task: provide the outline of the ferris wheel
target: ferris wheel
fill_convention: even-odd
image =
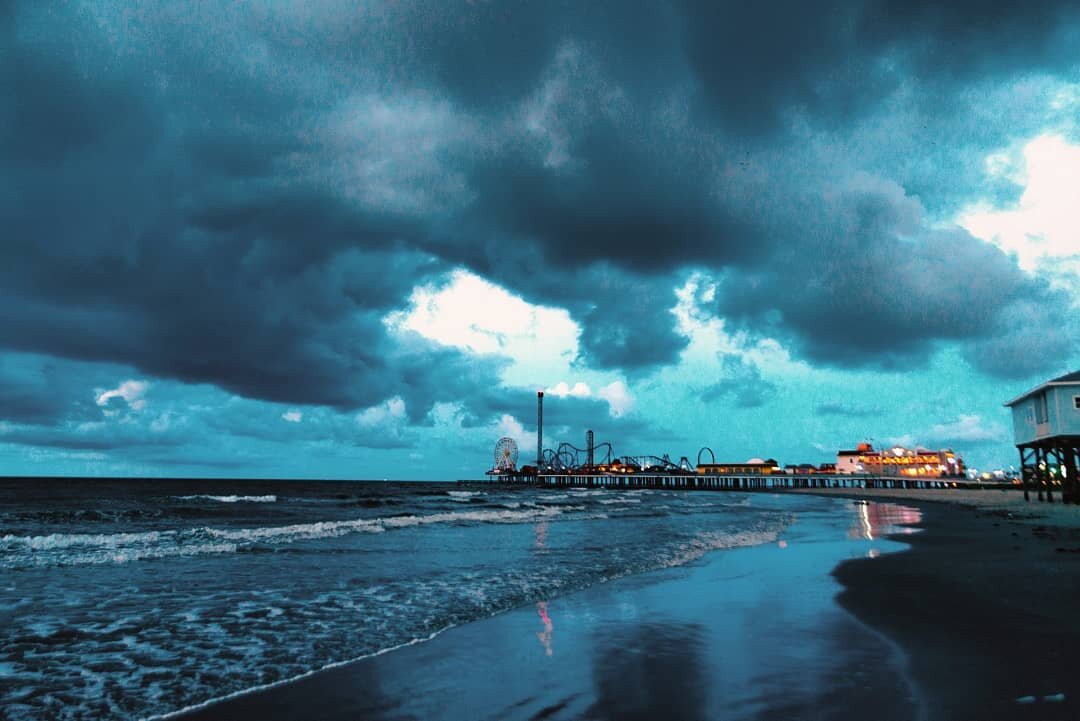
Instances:
[[[494,468],[498,470],[511,471],[516,470],[516,465],[519,453],[516,442],[511,437],[502,437],[497,442],[495,446],[494,457]]]

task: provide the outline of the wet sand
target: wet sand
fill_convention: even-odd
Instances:
[[[928,719],[1079,719],[1080,710],[1080,507],[1024,502],[1020,492],[984,491],[847,491],[830,495],[899,500],[922,508],[924,533],[903,538],[913,546],[909,552],[884,556],[873,561],[855,560],[842,563],[833,574],[846,587],[838,601],[856,616],[897,642],[911,658],[910,674],[926,700]]]
[[[1059,493],[1055,493],[1053,503],[1036,501],[1036,494],[1032,492],[1030,501],[1024,501],[1022,489],[1014,488],[1006,489],[988,488],[984,489],[801,489],[784,491],[791,493],[859,499],[900,502],[918,505],[923,502],[964,506],[1002,515],[1012,514],[1011,520],[1030,525],[1041,525],[1068,528],[1080,528],[1080,506],[1061,504]]]
[[[859,505],[812,503],[776,541],[764,545],[710,553],[688,565],[627,577],[448,630],[431,640],[203,708],[182,717],[188,721],[218,719],[525,719],[694,719],[769,720],[794,719],[902,721],[919,717],[921,702],[903,670],[907,662],[898,647],[835,603],[842,586],[829,574],[844,559],[872,556],[875,564],[904,545],[863,534]]]
[[[453,629],[429,641],[197,710],[184,719],[740,719],[1011,720],[1080,718],[1080,527],[1080,509],[1031,503],[1000,492],[845,491],[834,495],[873,496],[878,505],[853,505],[872,520],[893,513],[879,502],[894,498],[922,510],[921,533],[896,537],[911,547],[880,540],[875,522],[859,528],[858,510],[824,534],[805,513],[775,545],[713,553],[695,564],[620,580]]]

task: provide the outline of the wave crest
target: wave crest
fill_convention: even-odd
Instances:
[[[323,521],[282,526],[233,529],[203,527],[194,529],[108,534],[52,534],[45,536],[25,536],[7,535],[0,537],[0,568],[22,568],[112,563],[167,557],[236,552],[258,544],[286,544],[301,541],[335,537],[356,533],[375,533],[430,524],[459,523],[527,523],[560,515],[567,512],[584,510],[584,506],[560,506],[513,510],[507,509],[446,512],[422,515],[393,516],[335,521]]]

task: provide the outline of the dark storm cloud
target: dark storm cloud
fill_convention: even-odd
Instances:
[[[778,263],[756,272],[732,273],[721,282],[718,302],[719,312],[749,329],[772,327],[774,332],[791,340],[805,358],[840,366],[904,367],[922,362],[940,341],[963,341],[977,344],[973,348],[1003,342],[1013,327],[1009,322],[1018,307],[1028,303],[1049,309],[1032,320],[1041,333],[1051,328],[1046,317],[1060,315],[1068,300],[1021,271],[1012,257],[961,230],[927,230],[923,224],[921,206],[894,184],[863,176],[823,197],[823,215],[804,221],[805,242],[778,252]],[[1023,375],[1047,367],[1048,358],[1014,366],[992,353],[972,350],[971,362],[1001,375]]]
[[[117,385],[116,369],[100,367],[96,364],[71,362],[39,355],[8,353],[0,353],[0,423],[39,425],[50,425],[62,422],[90,422],[102,420],[104,411],[117,409],[103,408],[96,403],[97,394]],[[124,402],[122,398],[115,398],[120,403]]]
[[[713,195],[713,178],[724,158],[707,144],[672,136],[664,108],[627,106],[625,101],[613,101],[615,108],[600,107],[598,98],[585,103],[577,92],[598,93],[603,89],[577,88],[571,78],[565,101],[580,107],[564,108],[557,102],[544,110],[551,115],[538,121],[548,125],[542,132],[555,137],[529,138],[531,147],[506,146],[497,158],[474,169],[470,180],[483,201],[471,209],[478,221],[493,225],[502,237],[540,243],[546,267],[579,267],[599,260],[637,271],[663,272],[704,254],[723,262],[753,257],[753,247],[741,242],[751,230],[723,210]]]
[[[410,288],[448,266],[429,254],[401,247],[401,239],[416,234],[415,225],[395,211],[350,204],[305,168],[316,161],[292,124],[296,119],[281,108],[280,93],[248,78],[223,77],[210,57],[202,94],[190,106],[194,67],[180,69],[176,96],[170,94],[171,75],[154,84],[117,60],[118,52],[76,20],[65,36],[25,11],[14,48],[17,83],[11,133],[4,133],[5,180],[18,191],[3,204],[10,231],[0,249],[0,343],[9,348],[76,358],[125,363],[156,376],[211,383],[246,396],[274,401],[360,407],[377,403],[405,385],[418,398],[430,387],[432,401],[442,394],[425,383],[459,354],[443,350],[393,362],[402,350],[386,336],[382,316],[402,303]],[[243,99],[220,100],[234,91]]]
[[[668,277],[651,278],[625,274],[607,269],[595,268],[587,277],[586,282],[593,295],[584,308],[579,303],[568,306],[584,326],[580,340],[582,361],[596,368],[620,368],[632,373],[676,361],[688,340],[675,332],[671,310],[675,302],[672,279]]]
[[[20,445],[88,451],[104,451],[124,449],[176,447],[183,441],[174,436],[149,434],[145,433],[143,428],[129,428],[114,426],[104,426],[87,429],[77,429],[61,426],[51,428],[29,427],[10,429],[0,433],[0,442]]]
[[[1028,3],[850,2],[807,3],[796,0],[765,3],[722,3],[689,0],[679,3],[685,25],[685,52],[700,83],[702,104],[726,126],[751,135],[780,130],[792,109],[824,122],[845,124],[914,76],[922,84],[952,86],[998,72],[1013,73],[1048,66],[1068,52],[1067,21],[1075,18],[1075,5],[1065,2]]]
[[[332,443],[337,447],[356,447],[376,449],[391,449],[412,447],[417,443],[418,437],[409,427],[409,418],[405,414],[395,415],[393,411],[395,400],[373,407],[365,413],[341,413],[326,407],[305,407],[301,410],[289,410],[285,407],[237,398],[233,398],[223,405],[215,407],[212,413],[204,413],[198,422],[205,425],[207,434],[224,434],[243,437],[271,443],[306,444],[314,450]],[[291,412],[296,414],[291,421],[286,415]]]
[[[670,9],[611,3],[405,3],[354,5],[178,6],[154,10],[29,3],[8,6],[6,76],[13,91],[0,101],[0,208],[6,223],[0,250],[0,347],[69,358],[122,363],[158,377],[209,383],[249,398],[359,410],[400,396],[410,423],[423,423],[433,402],[463,399],[478,424],[502,409],[486,390],[497,386],[500,366],[388,333],[382,318],[404,305],[411,289],[453,267],[466,266],[532,300],[566,307],[583,326],[581,362],[639,373],[675,360],[687,341],[674,331],[672,290],[689,267],[726,272],[719,309],[749,329],[791,338],[808,358],[841,365],[913,361],[944,341],[1007,335],[1029,282],[1005,256],[961,233],[929,231],[900,189],[853,175],[859,165],[813,154],[791,130],[792,114],[839,134],[916,73],[919,105],[1004,69],[1050,68],[1063,48],[1064,18],[1053,6],[930,7],[678,4]],[[973,355],[996,372],[1015,373],[1034,366],[987,345]],[[23,399],[23,419],[58,417],[45,400]],[[1036,288],[1033,298],[1062,305]],[[906,334],[899,352],[891,333]],[[949,263],[972,272],[950,274]]]
[[[884,5],[818,7],[792,3],[776,28],[773,6],[712,6],[687,11],[685,50],[701,82],[698,92],[684,92],[685,68],[676,57],[663,58],[673,72],[668,84],[648,97],[633,96],[626,113],[620,74],[589,43],[563,44],[548,69],[536,73],[538,92],[522,101],[532,110],[530,133],[515,135],[469,174],[479,196],[471,211],[484,219],[484,231],[514,245],[537,246],[530,272],[501,273],[498,265],[462,255],[475,270],[546,302],[560,298],[583,326],[583,359],[599,367],[646,369],[675,360],[682,346],[665,315],[671,297],[653,290],[650,280],[688,263],[731,270],[720,310],[752,332],[770,332],[791,340],[810,360],[842,366],[904,367],[921,363],[943,342],[981,341],[999,330],[1010,306],[1024,295],[1062,307],[1062,299],[1045,293],[1003,253],[963,232],[931,230],[920,202],[889,181],[855,172],[852,160],[815,156],[796,146],[782,132],[792,112],[838,132],[853,126],[863,110],[901,88],[915,110],[906,109],[908,155],[938,157],[933,145],[976,143],[977,153],[1011,139],[1006,127],[948,121],[944,136],[933,112],[971,110],[953,96],[1002,69],[1051,67],[1068,47],[1064,8],[1040,7],[1033,12],[1014,4],[975,9],[923,7],[901,12]],[[621,281],[634,312],[602,315],[573,305],[570,277],[588,283],[577,269],[595,270],[601,260]],[[937,207],[938,195],[955,199],[965,187],[942,187],[941,174],[905,165],[903,174]],[[879,149],[863,162],[883,170],[904,164],[904,156]],[[712,126],[688,110],[696,100],[713,105],[719,122]],[[778,152],[760,152],[755,138],[766,130]],[[1017,186],[998,183],[992,192],[1015,197]],[[1023,375],[1034,366],[1023,364],[994,371]],[[597,287],[593,299],[609,298]],[[980,368],[985,354],[972,353]],[[841,167],[830,177],[827,164]]]
[[[496,112],[527,95],[548,67],[559,46],[573,38],[590,45],[623,82],[652,88],[671,72],[670,61],[678,51],[680,14],[654,3],[601,0],[589,3],[560,0],[521,3],[424,0],[375,4],[359,12],[352,3],[323,3],[306,9],[303,4],[284,13],[294,21],[289,30],[299,27],[319,33],[319,44],[305,50],[322,61],[337,63],[352,70],[363,65],[376,67],[380,88],[441,87],[464,104],[485,112]],[[298,33],[269,30],[288,52],[294,52]]]
[[[1036,374],[1057,372],[1075,349],[1080,338],[1080,320],[1065,293],[1038,287],[1030,296],[1017,301],[1004,310],[987,335],[968,345],[966,352],[970,362],[990,375],[1007,379],[1029,377]]]

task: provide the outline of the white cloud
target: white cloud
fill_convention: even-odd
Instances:
[[[885,448],[890,448],[900,446],[907,448],[915,448],[918,444],[916,437],[909,433],[896,436],[889,437],[885,439]]]
[[[558,397],[579,397],[586,398],[592,395],[591,388],[585,383],[579,381],[571,388],[566,381],[562,381],[551,387],[544,390],[546,394]]]
[[[1080,85],[1072,84],[1064,86],[1057,90],[1051,100],[1050,105],[1051,109],[1057,111],[1075,111],[1080,105]]]
[[[293,423],[301,423],[304,414],[300,411],[292,408],[291,410],[284,412],[281,417],[286,421]]]
[[[115,389],[99,391],[96,397],[97,406],[106,407],[112,398],[118,397],[123,399],[132,410],[142,410],[146,404],[144,396],[149,386],[149,382],[129,379],[123,382]]]
[[[399,397],[394,397],[381,404],[366,409],[355,416],[357,424],[365,428],[372,428],[387,424],[396,424],[405,418],[405,402]]]
[[[953,442],[966,442],[973,443],[1005,441],[1008,437],[1005,427],[998,423],[986,423],[978,414],[960,414],[957,420],[949,423],[937,424],[930,429],[928,436],[932,438]]]
[[[565,369],[577,354],[580,329],[565,309],[534,305],[472,273],[458,269],[449,275],[447,284],[441,287],[419,286],[412,291],[409,309],[389,314],[384,321],[391,329],[410,330],[439,343],[480,354],[497,354],[509,357],[517,368],[516,376],[549,377],[555,369]]]
[[[614,417],[619,417],[632,410],[635,404],[635,399],[624,382],[619,379],[597,390],[595,396],[605,400],[609,405],[609,413]],[[572,387],[565,381],[561,381],[553,386],[544,390],[546,394],[560,398],[569,397],[587,398],[593,397],[594,393],[588,384],[580,381],[575,383]]]
[[[957,222],[974,235],[996,245],[1006,252],[1015,253],[1020,266],[1028,271],[1047,270],[1056,273],[1059,285],[1080,289],[1075,283],[1080,271],[1080,225],[1077,221],[1077,210],[1080,204],[1080,147],[1055,134],[1043,134],[1023,145],[1021,167],[1015,167],[1005,153],[995,153],[987,158],[987,170],[989,175],[1004,175],[1025,186],[1017,206],[1010,209],[997,209],[985,203],[963,209]]]
[[[987,422],[978,414],[959,414],[956,420],[936,424],[916,434],[909,433],[884,439],[887,447],[900,446],[913,449],[918,446],[935,448],[944,447],[951,447],[962,454],[965,444],[1001,443],[1007,440],[1008,432],[1001,423]]]
[[[496,429],[501,437],[508,437],[512,438],[517,442],[524,438],[526,434],[523,425],[513,416],[509,414],[503,414],[496,423]]]
[[[724,330],[724,321],[702,307],[710,305],[715,298],[717,287],[716,281],[702,272],[693,272],[683,285],[675,289],[677,302],[672,311],[676,319],[676,329],[690,340],[690,346],[683,355],[691,355],[701,347],[698,355],[705,356],[712,355],[722,349],[728,350],[731,342]]]
[[[636,401],[623,381],[615,381],[610,384],[601,388],[597,391],[597,395],[608,402],[610,409],[610,414],[615,417],[620,417],[632,410]]]

